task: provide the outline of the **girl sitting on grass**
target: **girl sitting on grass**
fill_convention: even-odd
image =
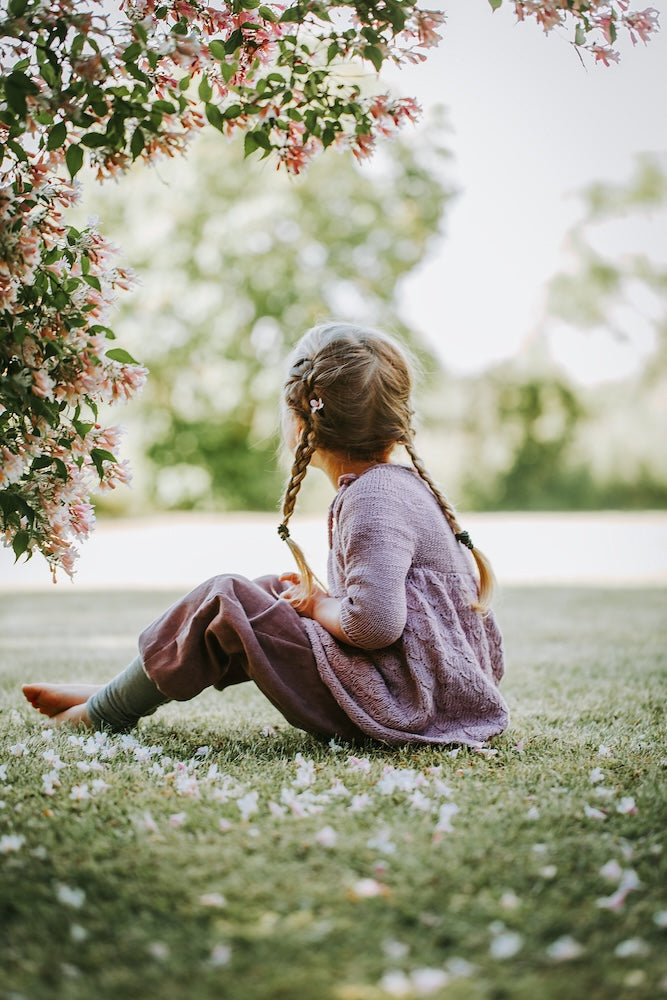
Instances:
[[[189,700],[211,684],[219,689],[251,679],[292,725],[318,735],[356,740],[370,737],[388,744],[479,744],[508,726],[508,710],[496,687],[503,674],[502,640],[488,605],[492,584],[490,566],[457,522],[454,510],[433,482],[414,449],[411,370],[402,349],[387,335],[345,324],[326,324],[308,331],[293,351],[283,392],[282,430],[294,462],[283,498],[280,534],[294,555],[299,572],[250,580],[238,575],[220,575],[207,580],[140,633],[138,658],[106,685],[25,684],[22,691],[34,707],[57,722],[123,731],[170,699]],[[328,592],[319,585],[287,527],[309,464],[324,470],[337,491],[329,511]],[[393,464],[390,460],[397,446],[404,446],[413,465]]]

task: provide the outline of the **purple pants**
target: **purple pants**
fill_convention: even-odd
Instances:
[[[358,739],[365,736],[342,710],[321,678],[301,618],[288,602],[278,596],[286,585],[273,575],[253,580],[234,575],[220,575],[207,580],[175,604],[140,634],[139,647],[146,673],[163,695],[173,700],[189,700],[211,685],[219,689],[251,680],[291,724],[303,730],[319,735]]]

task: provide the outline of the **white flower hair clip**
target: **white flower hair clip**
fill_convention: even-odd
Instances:
[[[310,402],[311,411],[314,412],[322,410],[324,406],[323,400],[320,398],[315,399],[311,399]]]

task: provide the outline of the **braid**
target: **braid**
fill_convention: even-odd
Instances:
[[[278,534],[287,544],[294,558],[301,576],[301,584],[297,589],[304,601],[310,598],[315,588],[315,577],[300,546],[291,538],[288,527],[288,523],[293,513],[299,491],[311,459],[316,449],[316,434],[312,427],[305,426],[296,449],[290,477],[286,486],[282,501],[282,511],[283,519],[278,528]],[[298,602],[292,601],[294,607],[298,608]]]
[[[451,504],[438,488],[427,471],[422,461],[415,450],[411,435],[403,442],[416,471],[432,492],[453,532],[457,540],[470,549],[475,560],[479,575],[479,589],[477,609],[485,612],[488,608],[494,585],[494,578],[490,563],[484,553],[474,546],[467,531],[463,531],[458,521],[455,510]]]
[[[315,434],[312,428],[305,427],[295,452],[291,475],[284,492],[282,503],[283,522],[280,527],[287,529],[287,524],[293,513],[298,493],[306,473],[313,454],[316,449],[315,440]]]

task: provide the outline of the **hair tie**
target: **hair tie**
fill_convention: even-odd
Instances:
[[[314,412],[322,410],[324,406],[323,400],[320,398],[315,399],[311,399],[310,402],[311,411]]]
[[[287,524],[283,523],[278,526],[277,531],[278,535],[283,541],[287,541],[290,536],[289,530]]]
[[[463,531],[455,534],[455,539],[471,550],[473,550],[474,546],[470,536],[467,531]]]

